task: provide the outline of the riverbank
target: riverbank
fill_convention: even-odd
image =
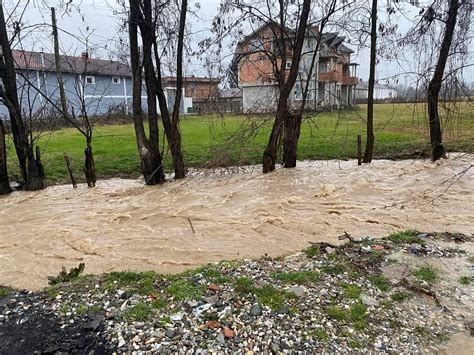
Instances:
[[[201,116],[185,115],[180,120],[184,155],[186,166],[193,168],[211,168],[260,164],[263,152],[267,144],[273,121],[273,115],[246,116],[209,114]],[[353,159],[357,157],[357,135],[361,135],[364,143],[366,134],[366,104],[352,109],[332,111],[306,116],[302,125],[298,148],[298,160]],[[428,121],[426,113],[426,104],[398,103],[396,104],[374,104],[375,137],[374,158],[382,159],[404,157],[414,158],[430,154]],[[108,178],[138,178],[140,174],[140,164],[132,120],[128,118],[128,124],[96,125],[92,142],[98,178],[102,180]],[[48,185],[70,182],[63,155],[65,152],[69,155],[78,180],[84,181],[83,167],[85,142],[83,137],[75,128],[67,128],[51,132],[49,128],[41,133],[37,142],[41,150]],[[467,103],[455,103],[439,109],[443,122],[443,141],[448,151],[456,151],[474,153],[474,107]],[[18,169],[14,151],[11,147],[8,158],[10,174],[20,175]],[[171,161],[169,152],[165,151],[163,164],[167,170],[171,171]]]
[[[424,233],[408,231],[393,234],[384,239],[354,238],[347,234],[340,237],[341,246],[324,243],[316,243],[296,254],[285,257],[215,263],[177,275],[162,275],[152,272],[118,272],[97,276],[81,276],[71,281],[51,286],[41,291],[15,291],[0,287],[0,354],[40,352],[61,352],[93,354],[107,353],[186,352],[209,353],[221,352],[258,353],[277,353],[293,351],[331,352],[342,351],[410,352],[443,351],[467,354],[474,344],[473,235],[445,233]]]

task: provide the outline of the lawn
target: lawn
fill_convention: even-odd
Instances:
[[[199,167],[209,167],[259,163],[271,128],[271,117],[261,117],[207,115],[209,116],[187,116],[182,118],[181,127],[185,157],[188,166]],[[329,112],[308,116],[303,123],[299,145],[299,159],[346,159],[356,157],[358,133],[365,141],[365,126],[366,106],[362,105],[355,109]],[[426,104],[376,104],[375,109],[375,157],[394,156],[403,151],[425,149],[429,148],[429,133],[427,125]],[[93,144],[98,177],[125,176],[138,177],[140,166],[132,124],[96,126]],[[67,173],[63,157],[65,152],[71,157],[77,175],[81,175],[83,161],[84,139],[75,129],[65,128],[48,134],[44,133],[38,141],[43,153],[42,157],[49,185],[67,181]],[[442,110],[444,137],[448,150],[474,151],[474,104],[465,102]],[[18,170],[17,164],[14,158],[10,162],[9,171],[15,174]],[[165,152],[165,167],[170,168],[169,152]],[[9,156],[14,157],[14,152],[10,143]]]

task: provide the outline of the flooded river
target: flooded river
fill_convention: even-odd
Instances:
[[[435,164],[428,161],[375,161],[369,166],[358,167],[355,161],[302,162],[296,169],[281,169],[272,174],[262,175],[259,167],[233,174],[202,172],[182,181],[169,183],[159,187],[148,187],[135,180],[116,179],[100,181],[94,190],[81,186],[75,190],[68,185],[51,187],[41,192],[18,192],[0,199],[0,284],[36,290],[46,285],[48,275],[57,275],[63,265],[69,268],[85,261],[87,273],[100,273],[121,270],[175,272],[213,261],[268,255],[275,256],[295,251],[307,246],[309,241],[329,241],[337,243],[337,237],[346,231],[353,236],[382,236],[390,232],[412,228],[429,231],[474,232],[474,167],[464,174],[459,174],[474,163],[474,155],[456,155]]]

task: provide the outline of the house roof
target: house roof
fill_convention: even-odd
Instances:
[[[245,37],[237,43],[236,52],[240,49],[241,45],[247,42],[256,36],[265,29],[271,27],[269,26],[274,26],[278,28],[281,26],[277,23],[271,20],[269,20],[263,24],[254,31]],[[305,37],[316,37],[319,32],[319,28],[316,26],[312,26],[308,28],[308,32]],[[294,36],[296,35],[296,31],[292,29],[286,28],[285,27],[285,31],[288,36]]]
[[[321,51],[321,56],[333,56],[333,55],[329,49],[330,48],[336,49],[338,51],[344,53],[350,53],[348,54],[354,53],[354,51],[343,44],[345,37],[343,36],[339,36],[338,33],[331,33],[327,32],[329,33],[323,33],[322,36],[323,43],[327,46],[323,47]]]
[[[356,89],[362,90],[366,90],[368,87],[368,82],[364,81],[361,79],[357,82]]]
[[[117,61],[92,58],[88,57],[87,59],[83,56],[76,56],[60,55],[60,66],[62,72],[77,73],[86,73],[92,75],[117,76],[122,76],[131,77],[132,75],[129,65],[121,63]],[[15,64],[17,69],[51,71],[56,71],[55,58],[53,53],[49,53],[29,51],[15,50],[12,52]],[[220,83],[220,78],[211,78],[190,76],[183,78],[185,82],[205,82]],[[164,82],[171,82],[177,78],[174,77],[163,77]]]
[[[131,77],[131,71],[129,66],[125,64],[116,61],[91,58],[86,58],[82,56],[76,56],[60,55],[60,67],[63,72],[76,73],[85,73],[94,75],[119,76],[124,76]],[[47,71],[55,71],[56,69],[54,54],[50,53],[16,50],[15,50],[13,52],[13,56],[16,68],[21,69],[29,69]]]
[[[354,53],[354,51],[343,44],[345,37],[343,36],[339,36],[338,33],[334,33],[326,32],[327,33],[322,33],[321,37],[323,45],[320,50],[320,55],[323,57],[337,57],[337,53],[333,52],[334,48],[337,52],[348,53]],[[273,25],[278,26],[275,22],[269,21],[261,26],[256,30],[242,39],[238,42],[234,52],[233,61],[237,61],[240,59],[239,57],[245,54],[243,50],[243,44],[247,42],[256,36],[262,31],[266,28]],[[309,28],[308,35],[307,33],[306,37],[315,37],[319,34],[319,29],[316,25]],[[287,29],[287,33],[291,34],[295,34],[295,31]]]

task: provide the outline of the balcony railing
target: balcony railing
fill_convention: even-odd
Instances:
[[[342,84],[345,85],[356,85],[358,82],[358,78],[356,77],[342,77]]]
[[[324,72],[319,73],[319,80],[322,81],[337,81],[337,79],[338,73],[333,71],[333,72]]]
[[[334,71],[332,72],[323,72],[319,73],[319,80],[322,81],[329,81],[338,82],[342,84],[343,85],[355,85],[359,82],[357,77],[349,76],[341,76],[340,72]]]

